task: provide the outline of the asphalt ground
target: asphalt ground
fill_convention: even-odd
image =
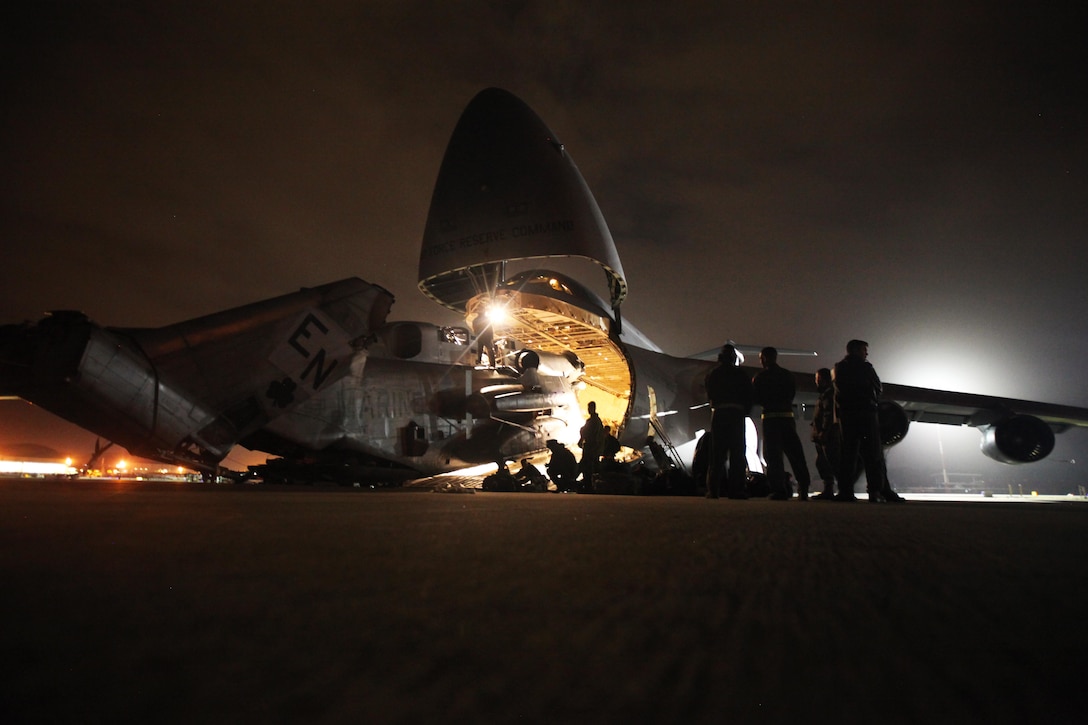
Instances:
[[[1088,505],[912,502],[892,505],[587,495],[454,493],[121,482],[2,480],[0,484],[0,610],[2,624],[1,722],[693,722],[1083,722],[1088,654]]]

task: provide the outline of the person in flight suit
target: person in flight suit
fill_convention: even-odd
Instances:
[[[575,490],[575,482],[578,472],[577,462],[572,452],[565,446],[554,439],[550,439],[545,443],[551,454],[550,459],[546,466],[547,474],[556,487],[557,492],[561,493]]]
[[[747,472],[745,452],[745,422],[753,403],[753,384],[746,374],[737,367],[738,359],[735,347],[730,344],[725,344],[718,355],[718,365],[709,372],[705,379],[705,387],[708,400],[712,408],[712,418],[710,436],[710,465],[707,472],[707,498],[719,498],[721,494],[722,478],[726,479],[725,493],[730,498],[747,499],[746,484]]]
[[[793,404],[795,393],[795,384],[792,374],[777,364],[777,349],[765,346],[760,353],[760,359],[763,370],[754,377],[753,384],[756,403],[762,406],[763,454],[767,464],[767,479],[772,492],[770,498],[777,500],[788,500],[792,498],[793,492],[784,468],[783,455],[787,458],[798,484],[798,495],[801,500],[807,500],[810,483],[810,476],[800,439],[797,433]]]
[[[846,501],[856,500],[853,488],[857,477],[857,460],[860,455],[864,468],[870,502],[897,502],[903,499],[889,487],[879,430],[878,410],[882,384],[873,367],[868,361],[868,342],[854,339],[848,342],[845,357],[834,365],[832,373],[836,418],[839,422],[842,436],[839,469],[839,492],[835,500]]]
[[[598,471],[606,437],[604,425],[596,410],[596,401],[590,401],[587,406],[588,418],[580,430],[580,437],[578,444],[582,451],[579,467],[582,475],[581,482],[581,492],[588,492],[593,490],[594,476]]]
[[[835,483],[839,461],[840,436],[834,413],[834,389],[829,368],[821,368],[816,372],[815,379],[818,395],[812,421],[812,438],[816,451],[816,469],[823,482],[823,491],[813,499],[823,501],[833,499],[835,492]]]

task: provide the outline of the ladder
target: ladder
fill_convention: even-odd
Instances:
[[[656,393],[652,386],[647,386],[650,408],[649,421],[657,439],[663,444],[663,448],[668,454],[670,459],[675,467],[685,473],[690,475],[676,449],[658,418],[657,409]]]

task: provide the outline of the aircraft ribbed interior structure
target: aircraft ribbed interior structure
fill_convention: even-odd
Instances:
[[[584,409],[591,400],[596,402],[600,416],[618,428],[627,413],[631,397],[632,376],[629,362],[619,343],[611,336],[611,319],[600,310],[587,309],[583,302],[589,293],[572,280],[553,273],[532,271],[519,276],[495,294],[485,293],[470,299],[466,319],[478,336],[486,340],[489,335],[521,348],[576,357],[584,372],[580,380],[586,384],[576,391],[580,406]],[[575,289],[582,294],[575,298]]]

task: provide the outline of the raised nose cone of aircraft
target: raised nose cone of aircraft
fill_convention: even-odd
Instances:
[[[597,203],[573,161],[558,138],[522,100],[504,90],[493,88],[480,92],[465,109],[451,137],[435,185],[421,249],[419,273],[420,290],[442,304],[462,313],[469,298],[497,285],[502,261],[547,257],[584,257],[596,262],[605,269],[614,308],[626,296],[626,285],[615,245]]]

